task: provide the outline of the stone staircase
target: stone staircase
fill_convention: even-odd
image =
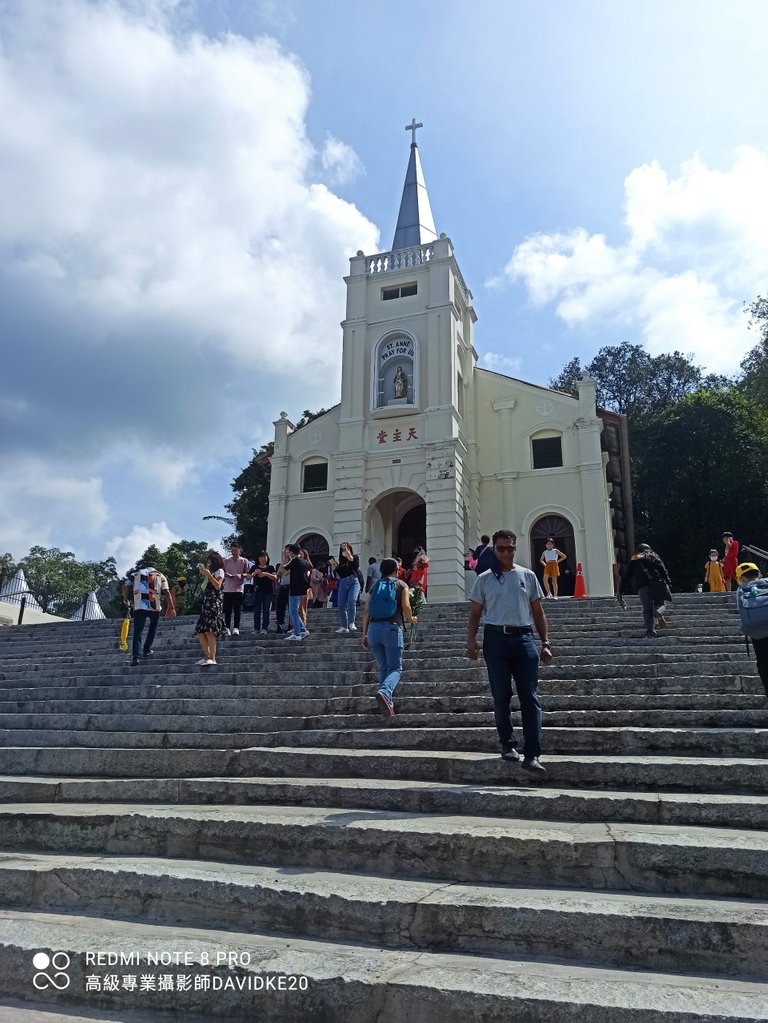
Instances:
[[[152,660],[135,669],[116,648],[119,622],[79,623],[0,630],[0,1023],[113,1020],[332,1021],[336,1023],[497,1023],[682,1023],[768,1019],[768,703],[740,635],[732,596],[680,595],[659,640],[644,641],[636,599],[625,613],[611,600],[547,603],[556,662],[542,673],[546,783],[541,786],[499,756],[484,668],[464,659],[466,606],[427,606],[396,697],[397,718],[386,722],[375,707],[372,663],[355,636],[336,636],[332,611],[310,611],[311,637],[299,645],[247,633],[222,645],[217,668],[198,667],[191,619],[161,624]],[[64,980],[49,981],[68,957]]]

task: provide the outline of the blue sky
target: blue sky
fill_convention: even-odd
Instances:
[[[0,469],[0,548],[21,556],[32,543],[65,546],[83,557],[132,557],[151,541],[216,537],[201,516],[220,512],[231,494],[229,482],[271,432],[271,422],[284,407],[292,415],[338,401],[344,274],[353,251],[389,247],[408,155],[406,124],[414,116],[426,124],[418,138],[437,228],[451,236],[478,313],[475,342],[484,365],[543,384],[574,354],[587,359],[601,346],[628,339],[657,352],[679,348],[713,371],[733,372],[753,341],[740,306],[766,290],[768,150],[763,46],[768,10],[762,0],[528,3],[505,0],[394,2],[376,6],[337,0],[114,0],[0,0],[0,306],[0,333],[8,369],[0,389],[4,457]]]

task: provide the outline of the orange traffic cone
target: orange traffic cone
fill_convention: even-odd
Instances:
[[[575,584],[573,598],[586,598],[587,596],[581,563],[578,563],[577,566]]]

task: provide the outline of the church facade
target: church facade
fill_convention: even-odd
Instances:
[[[268,550],[275,557],[287,542],[303,543],[317,560],[348,540],[364,560],[399,554],[407,564],[416,545],[425,547],[430,558],[429,601],[462,600],[473,577],[464,570],[467,550],[498,528],[512,528],[518,535],[518,563],[535,568],[548,534],[553,534],[573,569],[581,562],[589,595],[613,594],[615,567],[633,541],[626,424],[623,417],[596,409],[594,381],[581,379],[576,397],[479,368],[474,343],[475,311],[449,237],[435,230],[414,134],[395,238],[389,252],[351,257],[343,335],[341,402],[297,431],[283,412],[276,422],[269,509]]]

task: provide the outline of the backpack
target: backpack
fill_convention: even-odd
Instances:
[[[368,610],[370,621],[393,621],[398,611],[398,587],[396,578],[386,578],[378,581],[371,590]]]
[[[768,637],[768,580],[756,580],[739,587],[737,594],[737,604],[740,612],[741,622],[741,631],[747,636],[753,639],[762,639]]]
[[[474,570],[478,576],[492,567],[494,556],[492,546],[488,545],[480,549],[476,550],[477,561]]]
[[[140,570],[133,575],[132,585],[134,606],[141,609],[143,604],[148,604],[150,610],[160,611],[163,576],[154,568]]]

